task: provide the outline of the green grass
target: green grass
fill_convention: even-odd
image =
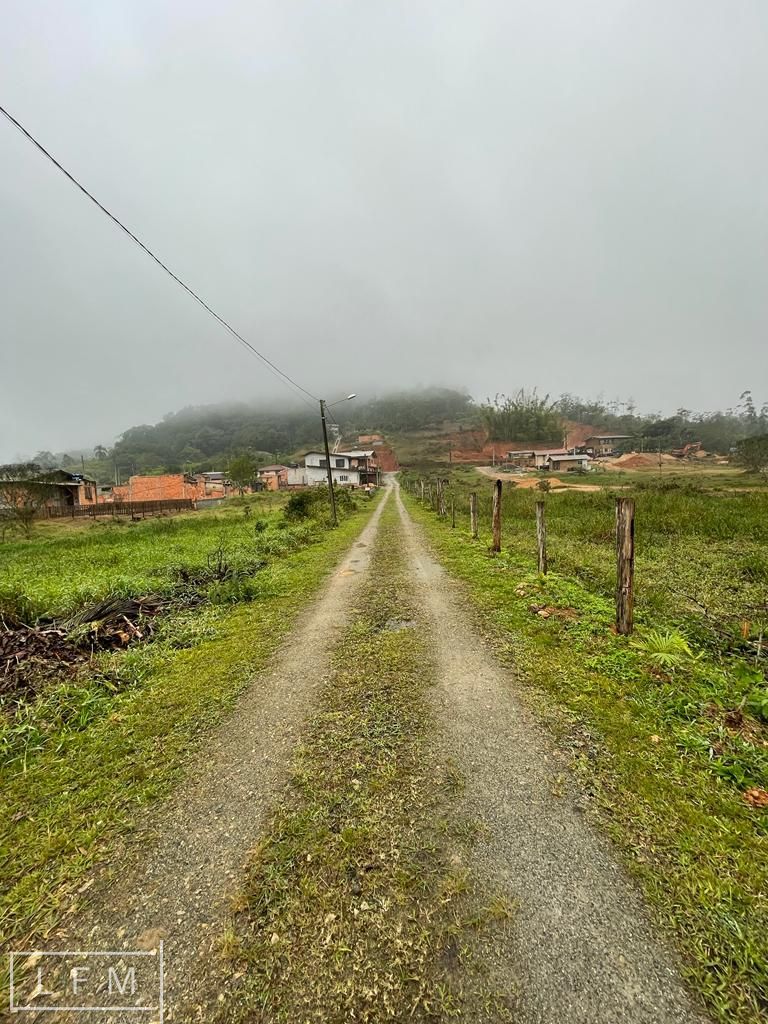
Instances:
[[[458,1015],[473,1019],[508,1020],[486,974],[475,969],[471,947],[477,934],[510,912],[499,900],[481,900],[463,866],[475,831],[449,811],[460,781],[443,758],[439,762],[430,742],[432,723],[428,692],[434,670],[403,560],[397,514],[392,502],[385,511],[373,558],[372,579],[356,602],[358,610],[334,657],[334,669],[294,763],[293,785],[277,808],[249,870],[243,903],[227,945],[242,980],[217,1018],[227,1022],[383,1021],[432,1021]],[[414,624],[396,631],[388,627],[394,619]]]
[[[62,616],[70,613],[80,606],[113,593],[128,595],[169,592],[178,582],[178,569],[204,567],[210,554],[222,544],[233,563],[243,559],[279,555],[306,541],[307,524],[286,524],[272,495],[259,495],[250,500],[235,499],[221,509],[171,517],[153,518],[138,522],[99,520],[71,527],[67,524],[41,524],[31,539],[0,542],[0,613],[5,609],[30,622],[41,616]],[[268,528],[259,532],[258,523]]]
[[[740,657],[752,657],[762,629],[768,634],[768,490],[713,494],[688,485],[661,487],[637,483],[617,493],[636,499],[636,612],[640,625],[680,627],[707,649]],[[613,543],[615,494],[610,491],[589,493],[563,492],[545,494],[535,489],[517,489],[505,480],[503,500],[503,545],[506,552],[531,568],[535,563],[535,535],[534,502],[545,499],[550,567],[553,571],[580,581],[591,593],[610,598],[615,585],[615,558]],[[492,481],[462,468],[449,475],[459,523],[466,530],[469,491],[478,491],[482,537],[489,538]],[[749,622],[749,636],[741,638],[742,622]]]
[[[57,608],[71,608],[75,600],[104,593],[110,587],[109,554],[114,554],[115,577],[131,589],[155,588],[169,570],[183,563],[201,565],[208,547],[226,529],[228,542],[257,545],[270,564],[255,577],[249,603],[211,606],[167,619],[154,643],[105,658],[109,671],[48,689],[32,703],[1,719],[0,748],[5,751],[0,771],[0,929],[4,942],[41,932],[78,904],[74,894],[87,872],[106,855],[118,836],[143,821],[152,802],[167,794],[212,727],[229,711],[237,696],[267,661],[290,629],[296,613],[357,534],[373,506],[367,503],[330,532],[313,520],[281,530],[277,521],[256,535],[252,519],[241,522],[242,512],[225,517],[204,514],[179,520],[110,528],[104,533],[72,534],[30,542],[27,585],[19,572],[14,585],[24,594],[52,597]],[[70,564],[75,582],[57,577]],[[93,580],[88,577],[88,558],[93,564]]]
[[[638,492],[638,577],[639,647],[612,633],[611,552],[612,507],[610,495],[549,495],[550,548],[557,571],[542,579],[535,571],[532,503],[538,495],[507,494],[502,557],[489,557],[487,529],[478,543],[470,541],[463,510],[457,530],[406,494],[410,509],[426,529],[438,555],[451,573],[466,583],[481,622],[503,658],[515,665],[532,698],[570,751],[602,823],[619,844],[662,920],[676,936],[687,974],[720,1021],[758,1024],[768,1010],[768,814],[747,805],[743,790],[768,785],[768,741],[764,670],[733,647],[732,638],[715,639],[701,610],[670,596],[669,580],[696,588],[717,610],[716,621],[727,624],[728,606],[744,600],[741,574],[734,589],[734,565],[762,567],[768,530],[766,495],[729,497],[681,496]],[[661,622],[672,630],[686,629],[691,656],[667,635],[654,638],[643,631]],[[651,656],[660,649],[675,651],[680,659],[669,673],[659,673]],[[543,618],[536,609],[555,610]]]

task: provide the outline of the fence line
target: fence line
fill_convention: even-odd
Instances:
[[[47,507],[44,514],[48,518],[80,518],[87,517],[94,518],[104,516],[138,515],[145,516],[170,511],[182,511],[194,509],[194,503],[192,499],[169,499],[167,500],[156,500],[125,502],[107,502],[91,505]]]
[[[616,499],[615,539],[616,561],[616,585],[615,596],[616,618],[616,632],[622,635],[630,635],[634,627],[634,547],[635,503],[633,499],[621,497]],[[536,500],[535,505],[537,564],[539,573],[545,575],[548,571],[547,532],[544,500]],[[492,540],[490,550],[495,553],[501,552],[502,510],[502,479],[497,479],[493,484],[491,508],[491,526]],[[426,486],[429,496],[429,504],[440,518],[446,515],[445,493],[444,485],[450,482],[437,478],[434,502],[431,481]],[[478,494],[473,490],[469,495],[469,517],[470,535],[473,540],[478,540]],[[451,526],[456,526],[456,496],[452,489],[450,502]],[[424,504],[425,480],[419,479],[419,488],[422,504]],[[416,495],[415,485],[409,489]]]

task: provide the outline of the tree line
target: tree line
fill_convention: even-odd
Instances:
[[[329,410],[345,436],[378,432],[394,437],[421,431],[463,428],[484,429],[491,440],[562,444],[568,422],[588,423],[596,432],[626,434],[625,449],[667,450],[700,440],[705,450],[728,455],[743,441],[768,434],[768,402],[758,407],[749,391],[743,392],[735,406],[722,411],[697,413],[681,407],[672,416],[639,413],[633,400],[582,399],[569,393],[555,398],[524,389],[477,403],[465,392],[441,387],[399,392],[366,401],[346,402]],[[225,470],[237,459],[246,457],[250,466],[290,460],[296,453],[321,444],[319,415],[307,407],[238,404],[192,407],[165,416],[158,424],[135,426],[124,432],[111,448],[98,444],[92,451],[63,453],[39,452],[31,460],[45,469],[56,467],[85,472],[104,483],[136,473]],[[759,453],[763,448],[754,442],[748,449]]]
[[[555,399],[522,389],[510,396],[499,395],[479,406],[480,416],[491,440],[562,443],[569,423],[589,424],[595,431],[627,436],[618,447],[628,450],[668,450],[699,441],[705,450],[721,454],[729,454],[746,439],[768,434],[768,402],[756,407],[751,391],[744,391],[735,406],[722,411],[698,413],[682,407],[669,417],[658,413],[640,414],[632,398],[626,401],[584,400],[568,393]]]

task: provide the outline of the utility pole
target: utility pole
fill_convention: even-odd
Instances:
[[[333,475],[331,466],[326,419],[326,411],[328,404],[324,399],[319,399],[320,409],[327,474],[331,515],[331,523],[335,528],[338,524],[336,505],[333,484]],[[357,396],[354,392],[344,398],[330,404],[335,405],[340,404],[340,402],[352,400]]]
[[[320,399],[320,408],[323,438],[326,463],[331,515],[331,525],[335,527],[338,523],[337,516],[335,498],[333,487],[333,477],[331,465],[326,420],[325,400]]]

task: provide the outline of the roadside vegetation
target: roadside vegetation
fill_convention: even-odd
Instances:
[[[441,518],[411,493],[405,497],[448,570],[467,585],[481,623],[502,657],[515,666],[531,697],[572,755],[596,817],[618,842],[664,923],[676,936],[688,976],[720,1021],[758,1023],[768,1011],[768,694],[766,683],[768,616],[768,492],[710,493],[697,487],[648,485],[620,491],[636,499],[636,629],[632,638],[618,637],[613,630],[615,573],[613,494],[504,489],[502,554],[489,554],[491,482],[459,471],[448,490],[448,514]],[[546,500],[550,573],[537,574],[534,501]],[[480,493],[480,540],[471,541],[466,503],[470,488]],[[457,527],[451,528],[450,499],[457,513]]]
[[[494,992],[490,971],[480,969],[474,952],[481,935],[503,925],[511,908],[476,890],[465,868],[474,826],[456,816],[453,802],[462,782],[433,748],[429,690],[434,670],[401,550],[397,512],[393,503],[384,511],[369,582],[356,602],[358,612],[335,653],[333,675],[327,682],[293,765],[292,784],[276,811],[248,869],[247,882],[226,948],[241,980],[216,1018],[223,1022],[398,1021],[431,1021],[462,1015],[469,1019],[511,1020],[503,997]]]
[[[21,685],[0,687],[0,931],[6,942],[48,929],[65,907],[77,909],[76,893],[88,870],[103,857],[120,834],[145,821],[150,803],[170,790],[202,738],[221,718],[289,631],[296,613],[361,528],[373,505],[343,497],[341,527],[329,531],[322,488],[309,498],[281,506],[269,495],[231,501],[222,511],[132,524],[44,530],[33,540],[0,546],[3,577],[0,652],[6,662],[5,682],[13,676]],[[139,609],[118,628],[107,619],[82,621],[84,612],[95,601],[99,608]],[[49,632],[61,634],[49,665],[42,655],[24,658],[30,639]],[[61,648],[84,655],[71,661],[61,656]]]

